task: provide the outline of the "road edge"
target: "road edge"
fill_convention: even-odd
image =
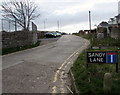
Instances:
[[[72,71],[73,64],[72,67],[70,68],[69,73],[68,73],[70,78],[70,82],[72,83],[70,85],[72,85],[73,84],[73,88],[75,89],[75,95],[80,95],[80,91],[77,89],[77,86],[75,82],[75,78],[74,78],[74,75]],[[90,42],[86,48],[80,52],[79,55],[85,51],[86,49],[90,48]],[[71,94],[73,93],[73,95],[74,95],[73,91],[70,89],[71,91],[70,92],[71,92]],[[75,60],[76,61],[78,57],[78,55],[77,58]],[[89,41],[89,40],[88,40]],[[73,63],[74,64],[74,63]],[[72,92],[71,91],[72,91]]]

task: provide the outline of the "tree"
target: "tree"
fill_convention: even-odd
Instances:
[[[36,13],[37,7],[35,4],[36,3],[31,2],[28,0],[19,0],[21,1],[17,0],[12,1],[14,0],[10,1],[11,2],[3,2],[1,6],[2,7],[3,17],[7,20],[17,23],[21,26],[22,26],[23,30],[29,30],[30,22],[30,21],[35,19],[36,18],[40,16],[41,15]]]

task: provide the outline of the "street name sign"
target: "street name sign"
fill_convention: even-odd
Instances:
[[[97,51],[93,52],[94,51],[90,52],[87,52],[87,63],[106,63],[106,52],[100,51],[102,52]]]
[[[110,64],[108,63],[115,64],[116,64],[116,72],[118,72],[118,58],[117,51],[91,51],[87,52],[87,67],[89,62],[89,64],[96,63],[96,64],[99,63],[100,64],[101,63],[105,63]]]
[[[117,51],[89,51],[91,52],[87,52],[87,63],[112,63],[116,64],[118,62],[117,57]]]

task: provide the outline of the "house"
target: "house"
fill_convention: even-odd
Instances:
[[[109,18],[111,19],[108,21],[110,32],[111,32],[110,35],[112,38],[120,38],[120,14],[119,14],[113,18]]]
[[[119,23],[120,25],[120,14],[116,16],[115,16],[117,24]]]
[[[105,38],[107,36],[110,34],[109,25],[107,22],[103,21],[98,25],[97,29],[98,33],[103,33]]]
[[[104,28],[108,27],[108,23],[104,21],[103,21],[97,26],[100,27],[104,27]]]
[[[114,17],[115,18],[110,18],[108,22],[109,26],[116,27],[118,27],[118,23],[120,23],[120,14]]]

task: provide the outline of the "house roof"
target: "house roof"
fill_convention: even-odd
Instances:
[[[108,23],[103,21],[104,22],[102,22],[97,26],[100,27],[104,27],[108,26]]]

